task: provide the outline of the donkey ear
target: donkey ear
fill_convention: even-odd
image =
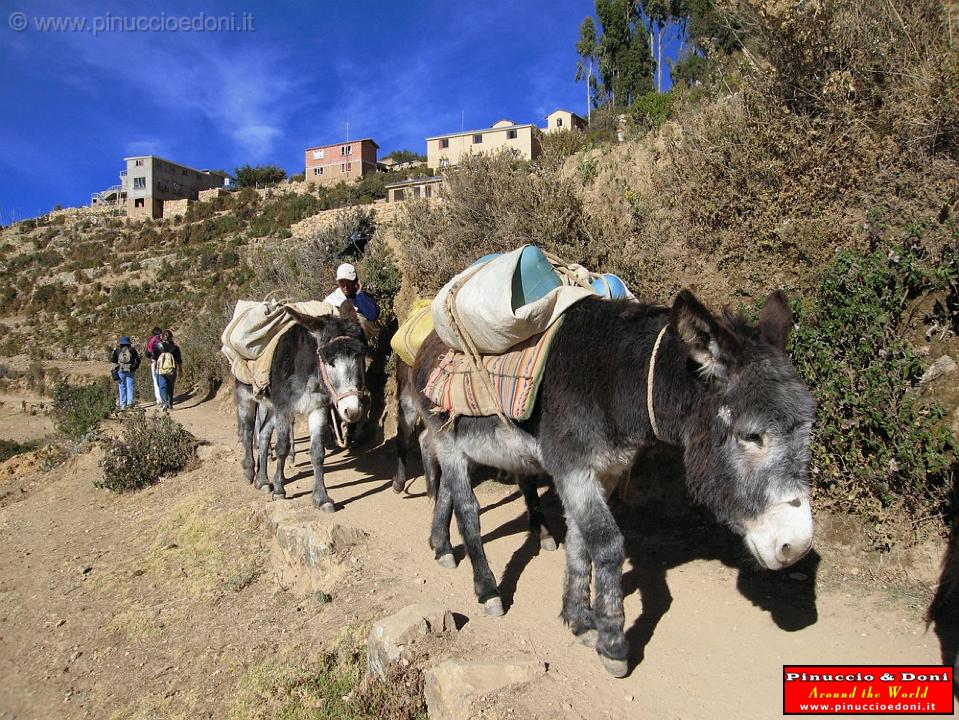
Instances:
[[[793,322],[793,317],[785,294],[781,289],[773,292],[766,299],[760,314],[758,327],[764,339],[779,350],[785,352],[786,345]]]
[[[671,324],[686,348],[691,359],[701,366],[704,375],[715,377],[725,377],[739,344],[733,334],[720,324],[689,290],[683,289],[675,299],[671,313]]]
[[[309,331],[320,333],[326,326],[329,319],[325,316],[312,316],[301,313],[289,306],[285,306],[285,309],[290,318]]]

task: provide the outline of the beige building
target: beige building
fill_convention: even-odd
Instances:
[[[442,177],[435,177],[415,178],[385,185],[387,193],[387,202],[392,203],[401,202],[413,198],[431,198],[436,197],[443,180]]]
[[[367,174],[378,171],[377,156],[378,144],[370,138],[366,138],[321,146],[310,147],[305,150],[305,182],[327,185],[358,180]]]
[[[121,173],[121,186],[126,199],[127,217],[140,218],[146,217],[163,218],[163,202],[170,200],[196,200],[200,191],[222,186],[229,182],[229,176],[222,171],[199,170],[176,163],[151,155],[125,158],[126,170]]]
[[[520,159],[530,160],[540,155],[541,149],[539,137],[541,130],[532,124],[516,124],[508,120],[500,120],[490,128],[430,137],[426,139],[427,147],[427,166],[435,170],[458,164],[468,155],[473,154],[512,151]]]
[[[556,109],[546,117],[547,125],[543,132],[548,133],[571,129],[574,130],[585,130],[587,123],[583,118],[569,111],[561,109]]]

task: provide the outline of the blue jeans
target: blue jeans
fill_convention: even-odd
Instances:
[[[161,404],[169,408],[172,407],[175,381],[176,375],[163,375],[157,374],[156,376],[161,400]]]
[[[118,404],[120,408],[130,407],[134,407],[134,374],[130,372],[119,371],[118,390]]]

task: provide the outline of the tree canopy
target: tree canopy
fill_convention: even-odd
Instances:
[[[264,187],[278,183],[286,178],[286,171],[279,167],[274,165],[263,165],[253,166],[246,164],[235,169],[235,175],[238,187]]]

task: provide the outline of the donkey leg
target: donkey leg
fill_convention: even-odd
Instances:
[[[237,383],[236,388],[238,437],[243,448],[243,459],[242,464],[244,479],[249,483],[253,483],[255,468],[253,453],[253,440],[257,405],[248,386]]]
[[[565,544],[566,566],[564,580],[563,605],[561,616],[574,635],[584,644],[594,647],[597,639],[596,622],[590,602],[590,587],[592,571],[592,561],[581,532],[575,522],[568,521]]]
[[[271,485],[268,479],[268,468],[271,442],[275,423],[275,413],[267,411],[263,417],[260,417],[260,428],[257,436],[258,446],[258,462],[255,483],[256,489],[265,491],[270,489]]]
[[[291,449],[291,417],[284,413],[277,412],[275,416],[276,434],[276,466],[273,476],[273,499],[285,499],[286,495],[284,484],[285,480],[284,475],[285,465]]]
[[[431,527],[430,546],[434,551],[436,560],[439,565],[447,569],[455,569],[456,562],[450,537],[450,528],[453,512],[451,491],[448,486],[440,476],[439,484],[436,488],[434,509]]]
[[[541,508],[541,503],[537,488],[537,476],[519,476],[517,480],[525,500],[528,513],[531,533],[539,538],[541,550],[552,551],[557,550],[557,544],[550,531],[545,521],[545,517]]]
[[[398,399],[398,426],[394,443],[396,452],[397,465],[393,480],[392,490],[397,493],[401,493],[405,489],[407,481],[407,452],[409,444],[416,422],[416,409],[408,399],[400,395]]]
[[[308,416],[308,421],[310,433],[310,456],[314,473],[313,504],[325,512],[335,512],[335,506],[326,489],[324,479],[324,470],[323,466],[325,454],[324,439],[325,426],[328,415],[325,407],[314,409]]]
[[[624,560],[624,547],[622,535],[606,503],[600,484],[592,474],[582,473],[569,476],[561,482],[557,478],[557,488],[561,493],[570,529],[575,525],[581,535],[595,568],[595,601],[593,610],[598,633],[596,649],[606,670],[616,677],[624,677],[628,671],[627,648],[624,630],[624,617],[622,583],[622,567]],[[567,542],[574,533],[568,532]]]
[[[444,443],[445,447],[437,447],[437,455],[441,471],[440,485],[447,485],[450,492],[459,530],[464,542],[473,567],[474,589],[479,601],[484,604],[486,613],[493,616],[501,616],[504,612],[495,579],[489,567],[482,541],[479,513],[480,507],[473,491],[468,472],[468,461],[465,455],[449,443]]]

